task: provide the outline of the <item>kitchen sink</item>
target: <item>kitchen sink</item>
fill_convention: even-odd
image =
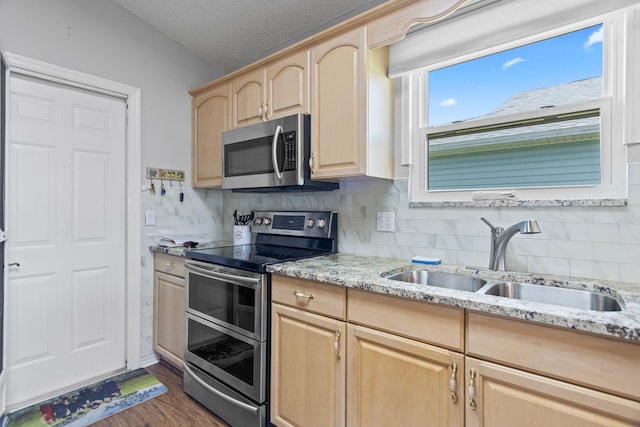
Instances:
[[[578,290],[523,283],[515,282],[499,282],[490,286],[483,291],[484,294],[497,296],[526,301],[556,305],[586,310],[603,311],[622,311],[622,305],[616,298],[606,295],[584,290]]]
[[[445,288],[538,303],[541,303],[587,310],[608,312],[624,310],[624,303],[615,297],[590,291],[564,288],[517,282],[506,282],[493,279],[486,280],[481,278],[451,273],[423,270],[410,270],[391,275],[386,278],[392,280],[421,285]]]
[[[476,292],[486,284],[486,280],[479,278],[455,274],[423,270],[411,270],[392,275],[386,278],[392,280],[401,281],[409,283],[452,289],[470,292]]]

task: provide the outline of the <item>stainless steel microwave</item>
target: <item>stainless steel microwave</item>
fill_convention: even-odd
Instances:
[[[310,155],[310,116],[306,114],[296,114],[223,132],[222,137],[222,161],[223,171],[222,188],[248,192],[311,191],[326,191],[338,188],[338,183],[311,180],[309,163]]]

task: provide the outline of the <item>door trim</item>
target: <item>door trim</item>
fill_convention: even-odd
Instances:
[[[10,80],[11,73],[34,77],[51,82],[62,84],[124,99],[126,103],[126,172],[126,198],[125,202],[126,210],[125,262],[126,310],[125,318],[126,348],[126,370],[132,370],[140,367],[141,293],[141,225],[140,221],[141,203],[139,179],[141,171],[141,89],[98,77],[6,52],[2,52],[2,58],[7,66],[6,82]]]

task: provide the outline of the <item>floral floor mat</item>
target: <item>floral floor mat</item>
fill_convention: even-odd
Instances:
[[[16,411],[3,416],[0,422],[1,427],[35,427],[56,426],[83,427],[168,391],[166,387],[144,369],[140,369],[124,373],[111,378]]]

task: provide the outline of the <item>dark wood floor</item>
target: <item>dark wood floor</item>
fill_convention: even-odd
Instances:
[[[167,392],[102,420],[91,425],[97,427],[153,427],[178,426],[182,427],[203,426],[221,427],[228,426],[204,407],[184,393],[183,389],[182,372],[162,362],[145,368],[168,388]]]

